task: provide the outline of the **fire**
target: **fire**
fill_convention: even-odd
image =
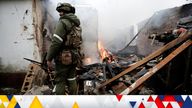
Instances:
[[[101,60],[105,59],[106,57],[109,58],[110,62],[111,61],[111,57],[110,52],[106,50],[101,42],[102,41],[98,41],[98,49],[100,54]]]

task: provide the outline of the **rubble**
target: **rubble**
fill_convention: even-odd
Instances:
[[[35,86],[37,85],[34,86],[23,95],[51,95],[52,93],[52,89],[48,88],[50,87],[45,85],[41,86]]]
[[[16,96],[16,94],[19,95],[20,94],[20,90],[19,89],[11,88],[1,88],[0,91],[0,95],[6,94],[9,95],[15,94]]]
[[[129,64],[127,69],[121,67],[121,64],[118,63],[118,59],[115,59],[112,54],[112,53],[109,55],[105,55],[102,60],[104,62],[84,66],[80,71],[81,71],[79,75],[78,76],[79,87],[78,94],[95,95],[108,94],[128,94],[132,92],[134,90],[139,87],[138,91],[140,91],[139,94],[147,94],[154,93],[156,92],[151,89],[150,89],[144,85],[143,86],[144,80],[145,81],[159,70],[164,66],[177,55],[181,52],[191,44],[190,40],[187,41],[179,47],[167,57],[165,59],[161,59],[160,55],[161,55],[166,51],[172,48],[180,43],[184,41],[191,36],[191,31],[182,34],[179,37],[172,41],[167,44],[153,53],[146,57],[141,60],[135,55],[131,55],[123,60],[121,56],[121,61],[125,62],[134,63],[134,64],[130,66]],[[26,92],[25,94],[42,94],[51,93],[52,90],[47,86],[41,86],[43,87],[35,86],[38,84],[34,85],[33,85],[31,89]],[[41,71],[37,65],[32,65],[32,74],[34,70],[38,70],[39,71],[33,73],[38,73],[40,71]],[[172,53],[176,54],[173,57]],[[38,69],[34,69],[35,66]]]
[[[118,74],[125,69],[125,66],[122,65],[129,64],[135,62],[137,61],[135,60],[139,60],[136,55],[130,55],[129,57],[125,58],[119,62],[117,60],[116,64],[114,61],[110,62],[107,61],[110,59],[105,58],[103,61],[103,63],[97,63],[89,65],[86,65],[81,69],[77,78],[79,83],[79,94],[95,95],[102,94],[117,94],[119,93],[128,86],[132,84],[136,79],[137,78],[132,75],[126,75],[120,78],[116,81],[109,85],[111,86],[108,87],[101,90],[96,89],[104,82]],[[25,94],[48,94],[46,93],[50,94],[50,92],[52,89],[51,90],[49,86],[38,86],[43,84],[41,83],[42,84],[34,83],[33,84],[29,90],[27,90]],[[34,78],[38,78],[41,77],[37,73],[41,71],[37,65],[31,65],[33,66],[33,73],[36,73],[36,77],[35,75]],[[36,70],[38,70],[38,72],[34,72]]]
[[[135,55],[130,55],[129,57],[125,58],[121,57],[121,58],[120,62],[116,61],[116,63],[113,62],[115,61],[111,61],[111,63],[106,60],[109,60],[105,58],[103,63],[98,63],[90,65],[85,66],[82,72],[85,72],[81,75],[79,75],[79,82],[81,82],[80,86],[81,85],[84,85],[83,91],[80,91],[81,94],[117,94],[121,93],[121,92],[135,81],[141,76],[146,73],[147,70],[144,68],[139,71],[136,75],[134,74],[127,74],[121,77],[107,86],[107,87],[100,89],[96,89],[101,86],[101,84],[120,73],[121,72],[125,69],[123,65],[127,64],[126,65],[126,67],[129,67],[131,61],[132,64],[140,59]]]
[[[150,77],[158,72],[158,78],[161,79],[161,83],[163,82],[164,87],[168,87],[171,85],[174,90],[181,89],[184,84],[182,83],[184,82],[174,83],[168,80],[172,79],[171,78],[170,74],[174,75],[179,73],[170,73],[172,68],[170,64],[174,63],[173,59],[191,45],[191,40],[189,40],[191,34],[191,30],[185,31],[178,36],[173,35],[173,29],[164,31],[162,28],[161,33],[154,33],[150,32],[150,35],[143,33],[147,39],[149,41],[159,40],[156,42],[163,42],[164,44],[160,48],[156,50],[152,53],[142,58],[141,56],[137,54],[137,46],[132,47],[131,51],[125,51],[121,50],[119,54],[112,53],[99,44],[99,49],[100,57],[102,62],[83,66],[81,70],[79,70],[77,78],[78,82],[78,88],[79,86],[78,93],[80,95],[101,95],[106,94],[110,95],[119,94],[129,94],[134,93],[132,94],[148,95],[155,94],[159,93],[156,87],[158,84],[152,87],[145,83],[146,80],[149,80]],[[23,85],[27,87],[24,94],[27,95],[45,95],[54,94],[52,88],[54,87],[49,87],[54,85],[53,78],[50,76],[51,81],[47,81],[47,75],[45,67],[41,67],[41,62],[40,65],[33,65],[30,71],[30,76],[35,76],[29,80],[31,84]],[[178,27],[185,27],[184,23],[187,24],[187,27],[190,27],[189,21],[191,24],[191,15],[189,17],[182,19],[178,22],[179,26],[176,25],[174,26],[171,25],[171,28]],[[4,91],[13,91],[14,94],[16,92],[12,89],[1,89]],[[188,74],[186,70],[191,70],[186,68],[185,77]],[[163,68],[163,72],[168,72],[166,73],[160,73]],[[157,28],[149,28],[154,29],[155,32]],[[189,75],[191,80],[192,75]],[[164,69],[164,68],[168,67],[168,69]],[[171,36],[169,39],[168,35]],[[173,86],[175,83],[176,86]],[[153,23],[156,21],[152,21]],[[174,72],[174,70],[171,71]]]
[[[142,87],[139,93],[137,94],[142,95],[154,95],[157,94],[153,91],[156,91],[149,88],[143,87]]]

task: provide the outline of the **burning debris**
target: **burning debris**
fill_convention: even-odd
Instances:
[[[175,29],[167,29],[159,28],[159,33],[157,27],[150,26],[152,29],[146,30],[151,32],[140,31],[141,34],[145,35],[145,40],[149,41],[150,45],[142,50],[147,50],[155,44],[153,43],[163,43],[161,47],[150,54],[141,57],[135,50],[136,47],[132,48],[134,49],[134,53],[126,53],[120,54],[111,52],[104,47],[101,41],[98,41],[97,46],[101,62],[99,62],[92,64],[92,59],[87,56],[86,60],[89,65],[84,65],[78,72],[77,78],[78,82],[78,94],[80,95],[87,94],[85,95],[116,94],[157,94],[161,93],[164,94],[171,89],[175,94],[174,90],[176,91],[180,89],[186,90],[186,82],[190,82],[191,76],[190,69],[191,57],[190,49],[188,52],[184,49],[189,49],[192,43],[190,39],[192,34],[190,29],[192,21],[191,16],[187,16],[178,21],[177,25],[171,25],[167,26]],[[33,64],[29,66],[29,69],[22,87],[22,94],[54,94],[54,72],[51,73],[46,69],[45,62],[41,63],[29,59],[25,59],[32,62]],[[177,83],[175,80],[181,76],[180,72],[174,73],[170,73],[176,71],[173,69],[177,69],[178,62],[177,59],[179,59],[182,58],[184,65],[180,64],[184,67],[186,64],[185,72],[181,79]],[[41,40],[48,38],[50,34],[48,32],[51,30],[43,28],[43,39]],[[46,47],[48,43],[44,40],[42,45],[46,45],[43,47]],[[161,88],[165,88],[164,92],[159,92]],[[151,21],[152,24],[156,21]],[[186,61],[186,54],[188,59]],[[181,57],[185,56],[184,59]],[[42,43],[37,43],[40,45]],[[177,65],[174,67],[172,66]],[[171,81],[173,80],[176,82]]]
[[[103,62],[99,68],[100,72],[99,77],[93,77],[94,76],[96,76],[94,72],[98,69],[88,69],[92,71],[88,71],[83,75],[93,74],[92,79],[87,78],[83,79],[79,78],[84,81],[84,93],[93,94],[128,94],[132,93],[141,94],[155,94],[156,90],[153,88],[149,88],[147,83],[143,83],[148,79],[155,73],[168,64],[174,58],[182,52],[191,45],[191,40],[188,38],[190,38],[192,34],[190,29],[184,28],[178,28],[168,32],[164,32],[163,34],[159,35],[153,35],[148,37],[154,39],[155,39],[161,42],[164,42],[165,45],[148,56],[141,60],[135,55],[130,55],[127,60],[123,57],[123,63],[124,61],[127,65],[126,69],[121,66],[121,62],[117,62],[119,60],[114,58],[122,58],[122,57],[118,57],[114,55],[102,47],[101,43],[99,41],[99,51]],[[161,76],[158,75],[159,79],[164,80]],[[97,79],[95,80],[93,82],[93,79]],[[188,23],[191,22],[190,20]],[[177,89],[178,87],[174,88]],[[128,63],[131,62],[130,64]]]
[[[101,45],[98,47],[101,57],[102,63],[97,63],[89,65],[85,65],[79,72],[80,74],[77,76],[79,84],[79,90],[78,94],[117,94],[124,90],[127,86],[132,84],[142,73],[143,75],[143,70],[138,74],[134,77],[133,75],[126,75],[122,77],[118,80],[110,84],[110,86],[103,89],[98,89],[101,85],[101,84],[117,75],[118,74],[126,68],[132,65],[129,64],[137,61],[135,60],[139,60],[136,55],[131,55],[127,58],[119,57],[121,59],[116,58],[113,54],[108,51],[99,43]],[[47,83],[44,83],[46,82],[42,80],[39,82],[37,78],[44,78],[47,76],[45,72],[46,71],[42,64],[33,60],[32,60],[25,58],[27,60],[32,62],[33,64],[28,68],[30,69],[26,76],[22,89],[22,92],[26,94],[38,94],[51,93],[47,91],[49,91],[53,89],[53,87],[47,86],[42,86]],[[43,74],[39,74],[37,73],[42,73],[43,71]],[[127,65],[127,67],[124,66]],[[49,87],[51,88],[46,88]]]
[[[97,63],[89,65],[85,65],[78,73],[79,73],[77,77],[79,85],[78,95],[79,94],[95,95],[102,94],[119,94],[129,86],[133,84],[134,82],[148,71],[148,67],[141,67],[137,68],[135,72],[127,74],[110,83],[109,85],[105,87],[101,87],[103,83],[113,78],[119,74],[127,68],[132,67],[130,66],[135,65],[131,63],[134,63],[141,59],[135,55],[132,54],[127,57],[126,58],[113,55],[113,54],[103,47],[101,43],[98,43],[98,48],[99,50],[102,63]],[[28,89],[25,94],[36,94],[34,93],[40,94],[38,93],[43,94],[42,92],[46,91],[45,93],[49,93],[51,92],[46,92],[52,90],[52,89],[45,88],[49,86],[42,87],[40,86],[36,86],[40,84],[37,84],[33,83],[33,87],[28,88]],[[144,86],[138,91],[142,92],[139,94],[145,93],[147,92],[149,88]],[[26,59],[34,63],[38,63],[28,59]],[[38,69],[30,68],[33,70],[37,70]],[[36,76],[37,79],[40,76]],[[153,92],[150,91],[148,94]],[[35,71],[32,73],[36,73]],[[37,67],[37,65],[34,66]]]
[[[102,63],[98,63],[86,65],[79,70],[77,78],[78,80],[78,94],[82,95],[84,94],[88,95],[115,94],[156,94],[157,92],[156,88],[148,86],[150,85],[144,82],[164,67],[174,58],[182,52],[192,44],[192,41],[189,39],[192,35],[192,33],[190,29],[179,28],[169,32],[165,32],[162,34],[154,34],[149,36],[149,39],[156,40],[163,42],[166,44],[151,54],[142,59],[138,55],[134,54],[129,54],[125,57],[118,56],[112,53],[106,49],[104,47],[100,41],[98,41],[98,49]],[[38,85],[33,82],[33,87],[29,87],[26,94],[54,94],[52,91],[54,87],[46,86],[41,86],[46,83]],[[161,75],[158,75],[158,78],[165,82]],[[55,84],[53,82],[51,85]],[[176,89],[178,88],[180,87],[176,87]]]
[[[108,87],[100,89],[98,89],[102,84],[103,83],[114,77],[120,73],[125,69],[125,62],[127,65],[127,67],[129,67],[130,61],[127,58],[127,62],[124,58],[124,62],[120,62],[112,60],[106,57],[107,58],[104,58],[102,63],[98,63],[90,65],[84,66],[84,67],[81,71],[84,73],[78,77],[80,85],[83,85],[81,91],[78,92],[81,94],[117,94],[121,93],[121,92],[135,81],[141,75],[145,73],[144,71],[145,69],[142,70],[137,74],[136,75],[130,74],[123,76],[117,80],[111,83]],[[135,62],[136,61],[131,61],[131,62]],[[135,55],[136,56],[131,56],[133,57],[137,56]],[[113,57],[112,54],[111,56]],[[122,63],[124,64],[121,64]]]

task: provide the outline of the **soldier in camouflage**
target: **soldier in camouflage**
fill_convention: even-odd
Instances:
[[[76,70],[77,66],[81,65],[81,60],[80,47],[82,43],[81,32],[80,21],[75,14],[75,9],[71,4],[67,3],[59,3],[56,9],[59,12],[60,18],[57,25],[54,33],[52,38],[52,42],[47,55],[47,64],[49,68],[49,69],[53,69],[52,64],[53,58],[55,62],[55,69],[56,73],[55,77],[56,89],[55,88],[57,96],[58,95],[62,95],[66,94],[66,86],[68,86],[68,89],[69,93],[67,94],[73,95],[77,94],[77,93]]]

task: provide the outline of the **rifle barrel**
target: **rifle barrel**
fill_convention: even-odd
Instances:
[[[24,59],[33,63],[35,63],[40,65],[43,64],[37,61],[26,58],[24,58]]]

